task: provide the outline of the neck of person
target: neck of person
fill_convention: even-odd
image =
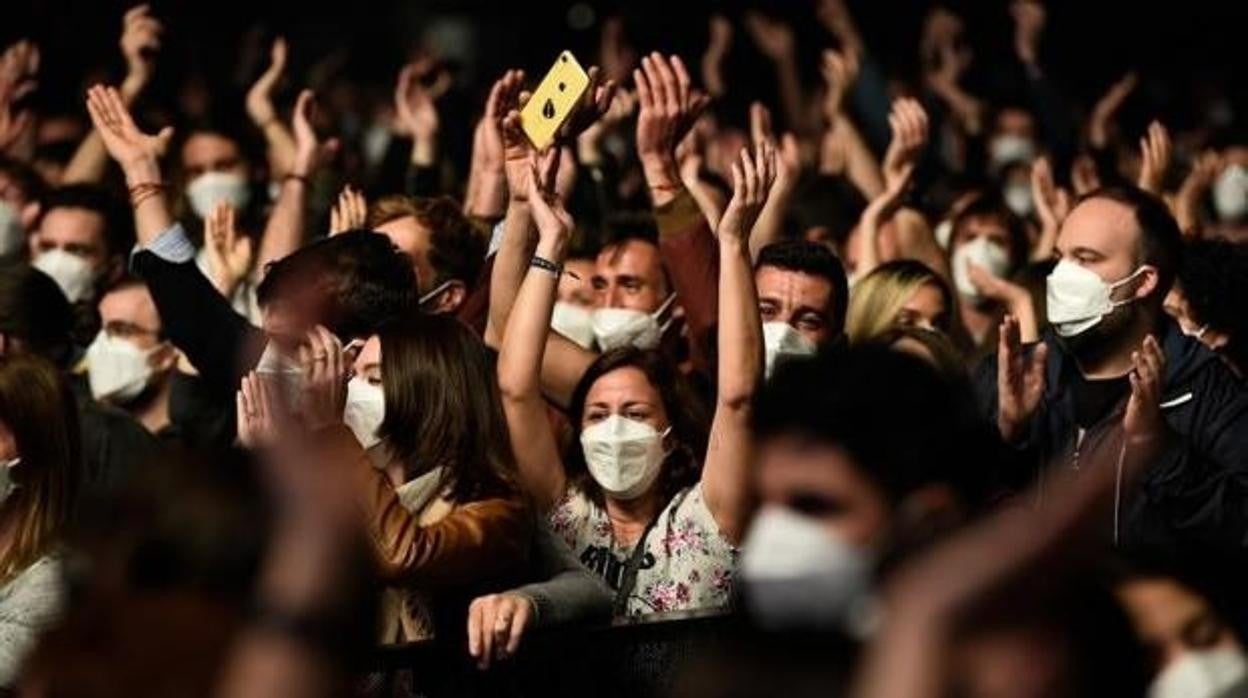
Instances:
[[[1157,329],[1157,311],[1150,310],[1139,314],[1119,337],[1107,339],[1102,350],[1086,353],[1087,355],[1076,357],[1077,366],[1086,380],[1106,380],[1124,377],[1134,368],[1132,354],[1140,349],[1146,336]]]
[[[616,542],[623,547],[632,547],[639,541],[646,529],[661,511],[663,504],[661,500],[659,489],[656,484],[645,493],[637,498],[629,500],[616,499],[608,495],[604,497],[606,512],[611,523],[613,535]]]
[[[153,392],[133,414],[146,430],[154,436],[171,424],[169,410],[172,381],[167,377],[152,388]]]
[[[974,299],[970,299],[963,296],[959,300],[959,310],[962,322],[964,327],[976,345],[982,345],[993,329],[1001,320],[1001,304],[994,302],[981,302]]]

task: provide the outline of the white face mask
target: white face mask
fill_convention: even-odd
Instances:
[[[12,468],[20,464],[21,460],[20,456],[4,461],[0,461],[0,504],[3,504],[19,486],[12,481]]]
[[[1132,302],[1134,298],[1118,301],[1112,300],[1112,294],[1115,289],[1135,278],[1145,267],[1140,267],[1123,279],[1113,283],[1107,283],[1095,273],[1073,262],[1062,259],[1047,278],[1047,319],[1061,337],[1071,337],[1081,334],[1099,323],[1103,317],[1118,307]]]
[[[1034,143],[1028,138],[1014,134],[1007,133],[995,137],[990,141],[989,152],[992,167],[997,169],[1005,165],[1018,162],[1029,163],[1035,158],[1036,150]]]
[[[582,347],[587,349],[591,347],[595,340],[592,311],[582,306],[560,301],[555,303],[552,315],[551,324],[552,329]]]
[[[154,370],[148,361],[158,347],[145,351],[126,339],[111,337],[101,330],[87,350],[86,357],[90,387],[93,398],[123,404],[139,396],[149,385]]]
[[[227,202],[237,211],[243,210],[249,202],[251,193],[249,183],[245,177],[240,174],[229,172],[206,172],[192,180],[187,186],[186,193],[193,211],[201,218],[206,218],[212,214],[219,203]]]
[[[1236,164],[1226,167],[1215,181],[1212,188],[1213,203],[1220,220],[1228,222],[1235,222],[1243,219],[1248,212],[1248,170],[1245,166]]]
[[[657,318],[665,312],[675,300],[673,294],[653,313],[648,314],[634,309],[624,308],[600,308],[593,311],[592,316],[593,331],[600,349],[604,351],[630,345],[640,349],[648,350],[657,348],[670,320],[661,326]]]
[[[270,388],[276,388],[287,409],[295,413],[299,413],[302,399],[304,379],[302,368],[297,359],[289,357],[279,351],[276,345],[270,340],[253,370],[267,381]]]
[[[41,253],[34,259],[32,266],[46,274],[54,280],[71,303],[89,300],[95,293],[95,272],[90,262],[78,255],[73,254],[59,248],[54,248]]]
[[[872,564],[868,556],[846,541],[829,533],[816,520],[775,504],[764,506],[757,514],[744,541],[740,569],[746,607],[763,628],[861,629],[861,615],[869,598]]]
[[[649,424],[612,414],[604,420],[584,429],[580,439],[589,472],[605,493],[617,499],[626,500],[634,499],[645,493],[658,478],[666,454],[661,440],[670,432],[670,428],[661,434]]]
[[[817,352],[817,346],[786,322],[769,322],[762,325],[765,354],[765,379],[770,379],[777,365],[787,359],[793,357],[811,356]]]
[[[1166,667],[1154,680],[1148,692],[1149,698],[1233,698],[1248,695],[1248,661],[1241,650],[1233,648],[1216,649],[1184,652],[1181,657]]]
[[[17,211],[9,202],[0,200],[0,259],[20,251],[26,242],[25,230]]]
[[[344,421],[354,434],[364,449],[369,449],[381,442],[378,431],[384,419],[385,411],[384,391],[381,386],[373,385],[361,376],[355,376],[348,382],[346,404],[344,412]]]
[[[1003,198],[1008,208],[1016,215],[1025,218],[1031,215],[1034,209],[1034,202],[1030,184],[1023,182],[1007,184],[1003,189]]]
[[[969,263],[973,263],[981,267],[994,277],[1003,278],[1008,272],[1010,261],[1008,252],[1001,245],[981,236],[962,245],[955,250],[951,259],[952,270],[956,288],[961,295],[970,299],[978,299],[982,297],[981,291],[970,280]]]

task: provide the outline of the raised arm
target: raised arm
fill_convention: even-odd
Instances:
[[[272,100],[272,94],[282,77],[287,59],[287,44],[284,38],[277,37],[270,50],[270,64],[248,91],[245,100],[246,111],[251,121],[262,133],[265,140],[270,180],[280,181],[291,172],[296,156],[296,146],[293,136],[278,116]]]
[[[773,64],[781,103],[786,121],[790,129],[799,132],[805,132],[804,96],[797,65],[796,42],[793,30],[784,21],[767,16],[756,10],[745,15],[745,27],[758,48]]]
[[[572,225],[572,219],[554,195],[554,169],[539,173],[535,164],[530,171],[530,187],[528,196],[539,235],[537,244],[507,323],[498,362],[499,383],[513,449],[516,456],[521,481],[541,512],[550,510],[566,492],[567,476],[546,413],[546,404],[542,396],[540,375],[559,278]],[[558,158],[546,157],[548,167]]]
[[[283,178],[279,195],[268,220],[258,249],[255,271],[258,275],[270,263],[290,254],[303,244],[305,232],[305,210],[310,178],[323,160],[337,149],[337,141],[332,139],[324,143],[319,141],[311,125],[311,116],[315,103],[315,97],[311,90],[304,89],[299,95],[292,117],[292,128],[295,135],[295,156],[289,174]]]
[[[750,515],[752,498],[749,465],[752,458],[753,442],[749,426],[750,408],[754,394],[762,379],[763,343],[749,242],[750,232],[766,201],[776,174],[776,157],[773,145],[766,142],[752,155],[745,150],[732,168],[734,192],[718,230],[720,262],[719,297],[719,350],[717,403],[702,478],[705,501],[724,536],[735,544],[741,540]]]
[[[860,279],[879,265],[878,236],[879,228],[894,212],[911,180],[917,163],[927,139],[927,116],[918,102],[912,99],[900,99],[895,103],[889,119],[893,134],[884,163],[885,190],[865,208],[860,220],[861,247],[855,275]]]
[[[159,48],[164,26],[149,14],[150,6],[145,4],[134,7],[126,12],[123,19],[123,29],[120,46],[127,65],[127,73],[119,91],[126,106],[131,105],[150,81],[155,65],[154,57]],[[62,184],[98,182],[103,178],[108,161],[108,153],[97,130],[92,130],[79,146],[62,174]]]
[[[510,313],[533,252],[533,222],[529,203],[527,182],[531,166],[532,146],[519,127],[519,111],[522,95],[527,102],[527,93],[522,93],[524,72],[510,69],[493,86],[486,103],[485,114],[479,127],[484,134],[476,146],[496,148],[502,171],[506,203],[503,238],[496,254],[491,274],[489,316],[485,336],[486,344],[496,348],[500,346]],[[547,166],[559,164],[551,161],[558,152],[553,150],[545,155]]]
[[[1030,255],[1031,261],[1047,261],[1053,257],[1060,224],[1071,208],[1069,192],[1055,184],[1051,166],[1047,157],[1040,157],[1032,164],[1031,179],[1031,190],[1037,215],[1041,224],[1040,235]]]
[[[396,128],[400,134],[412,138],[412,146],[408,167],[406,193],[415,196],[435,196],[438,192],[438,137],[440,129],[440,120],[435,101],[450,88],[451,80],[449,73],[434,64],[431,59],[425,58],[409,64],[402,69],[397,81],[394,95]],[[435,72],[432,84],[427,86],[422,83]]]
[[[801,173],[802,162],[797,138],[791,133],[786,133],[780,138],[778,147],[772,130],[770,112],[760,103],[754,102],[750,109],[751,141],[756,152],[761,152],[765,146],[776,154],[776,168],[775,177],[765,203],[749,236],[749,244],[752,258],[756,258],[761,250],[768,245],[779,240],[783,232],[784,221]]]
[[[854,89],[860,68],[858,54],[852,51],[836,51],[828,49],[823,52],[821,71],[825,82],[825,91],[822,108],[826,126],[821,149],[824,153],[821,171],[826,174],[844,174],[868,201],[879,195],[883,188],[880,164],[863,138],[845,106],[846,96]]]

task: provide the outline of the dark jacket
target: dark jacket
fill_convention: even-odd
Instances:
[[[1167,360],[1161,414],[1171,433],[1159,458],[1143,473],[1137,486],[1122,492],[1121,505],[1107,532],[1117,529],[1117,544],[1128,550],[1173,557],[1200,551],[1226,557],[1228,564],[1248,558],[1248,391],[1227,365],[1199,342],[1182,334],[1168,318],[1157,334]],[[1049,347],[1045,393],[1024,442],[1018,447],[1019,465],[1033,474],[1046,467],[1074,467],[1094,463],[1115,463],[1123,442],[1122,420],[1129,395],[1080,437],[1072,387],[1078,369],[1050,332],[1043,339]],[[997,412],[996,356],[990,356],[982,363],[976,380],[979,400],[986,415],[995,423]]]

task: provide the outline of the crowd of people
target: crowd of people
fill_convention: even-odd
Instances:
[[[917,80],[888,75],[843,0],[820,0],[804,11],[827,40],[815,53],[802,50],[793,24],[757,9],[710,15],[705,48],[682,56],[636,46],[619,17],[602,18],[599,56],[582,55],[590,85],[549,147],[534,147],[520,115],[548,65],[513,66],[475,86],[453,60],[425,46],[411,54],[384,97],[290,69],[296,45],[277,35],[237,104],[192,77],[173,105],[147,94],[170,45],[184,40],[147,4],[119,17],[124,76],[92,81],[71,114],[40,109],[41,46],[17,40],[0,55],[0,688],[16,695],[428,695],[431,676],[367,669],[378,644],[452,643],[486,675],[504,669],[542,629],[646,622],[713,613],[732,617],[733,640],[671,675],[675,695],[1122,695],[1206,698],[1248,695],[1248,142],[1240,113],[1170,127],[1155,118],[1138,134],[1117,118],[1149,76],[1126,74],[1089,105],[1069,99],[1045,67],[1046,6],[1038,0],[1010,1],[1011,93],[981,95],[966,76],[977,60],[964,19],[941,3],[924,10]],[[744,44],[765,60],[771,105],[728,73],[728,55]]]

